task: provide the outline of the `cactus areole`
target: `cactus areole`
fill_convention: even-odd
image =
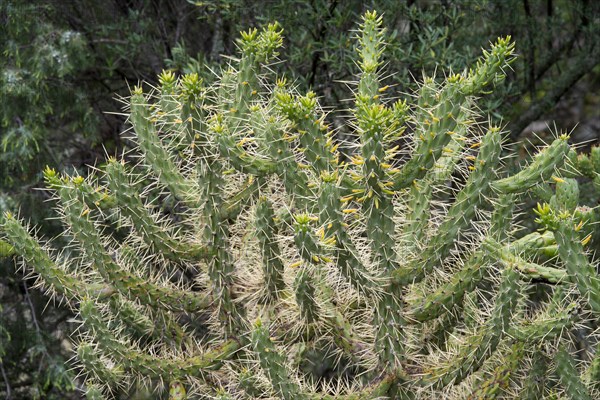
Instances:
[[[584,223],[575,216],[578,190],[559,185],[552,205],[541,205],[537,212],[547,231],[514,239],[513,213],[521,197],[540,184],[557,184],[569,147],[566,136],[559,136],[518,173],[509,176],[500,164],[502,131],[480,122],[473,98],[502,80],[514,55],[510,38],[499,38],[471,69],[439,79],[425,78],[411,101],[390,99],[394,91],[381,81],[386,38],[380,15],[365,13],[357,35],[357,72],[352,109],[345,111],[344,142],[331,126],[314,93],[301,94],[269,68],[282,44],[282,31],[277,24],[241,33],[239,58],[231,60],[211,83],[194,74],[161,73],[157,89],[134,88],[126,108],[136,147],[123,160],[112,158],[88,178],[63,175],[48,167],[44,173],[48,188],[53,192],[69,245],[59,253],[50,242],[37,239],[21,218],[7,213],[2,220],[2,245],[7,254],[16,253],[49,294],[69,302],[84,324],[75,336],[78,362],[89,398],[109,398],[146,389],[172,399],[334,399],[533,398],[566,396],[575,399],[594,398],[600,374],[600,352],[592,352],[599,338],[593,322],[600,311],[600,287],[595,268],[588,260],[578,228]],[[569,331],[589,332],[589,355],[574,355]],[[544,298],[535,309],[526,301],[535,286],[546,288]],[[545,264],[540,254],[554,253],[552,264]]]

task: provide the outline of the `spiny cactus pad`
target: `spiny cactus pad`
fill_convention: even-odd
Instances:
[[[78,357],[90,399],[109,397],[149,389],[173,399],[341,399],[524,398],[564,396],[576,399],[597,397],[600,374],[597,321],[600,310],[600,285],[596,270],[584,251],[583,222],[576,212],[577,184],[560,178],[569,147],[566,136],[558,137],[521,171],[508,177],[501,165],[502,130],[480,122],[473,97],[502,79],[514,53],[510,38],[498,39],[471,70],[441,79],[426,78],[410,102],[385,98],[391,91],[381,80],[386,35],[381,18],[371,11],[363,17],[357,38],[358,72],[352,108],[330,116],[322,110],[314,93],[301,94],[268,67],[282,43],[282,30],[275,25],[241,34],[239,59],[232,59],[213,81],[207,83],[194,74],[180,76],[164,71],[157,89],[134,88],[127,110],[137,146],[123,161],[112,158],[87,179],[45,170],[46,183],[53,192],[69,245],[57,253],[50,242],[40,242],[22,220],[10,214],[4,215],[2,248],[7,255],[16,251],[47,292],[68,302],[79,314],[84,326],[76,337]],[[557,186],[551,205],[540,206],[538,214],[548,231],[514,238],[513,214],[520,199],[541,184]],[[326,122],[334,118],[347,141]]]

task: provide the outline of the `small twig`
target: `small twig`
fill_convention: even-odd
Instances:
[[[6,400],[10,400],[12,399],[11,388],[7,375],[2,362],[0,360],[0,370],[2,374],[6,388]]]
[[[41,333],[41,329],[37,320],[35,313],[35,309],[31,300],[26,282],[23,282],[23,284],[25,292],[25,296],[26,298],[31,311],[32,317],[32,319],[36,328],[36,331],[39,336]]]

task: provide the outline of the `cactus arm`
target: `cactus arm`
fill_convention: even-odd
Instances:
[[[382,17],[373,12],[368,12],[364,16],[360,31],[358,49],[360,60],[360,78],[355,96],[354,114],[361,146],[361,157],[355,157],[354,163],[362,169],[363,196],[356,200],[362,203],[362,212],[366,219],[366,231],[373,253],[373,261],[379,271],[386,273],[398,267],[395,261],[394,240],[395,225],[392,217],[394,216],[393,193],[388,188],[392,183],[390,173],[391,165],[386,162],[388,154],[384,146],[391,141],[392,136],[397,135],[398,120],[393,112],[379,102],[379,68],[381,64],[381,56],[384,48],[382,22]]]
[[[316,300],[316,289],[313,282],[313,278],[308,270],[302,268],[296,275],[294,282],[295,296],[296,302],[298,305],[302,319],[307,325],[317,322],[321,313],[320,307]]]
[[[243,139],[236,143],[222,115],[217,115],[214,121],[210,128],[216,137],[221,155],[229,160],[234,167],[241,172],[257,176],[265,176],[277,172],[277,165],[273,160],[258,157],[247,153],[243,146]]]
[[[524,254],[533,256],[541,254],[551,257],[558,255],[558,248],[552,232],[548,231],[544,231],[543,233],[535,232],[528,234],[521,238],[516,240],[510,244],[511,251],[515,254]]]
[[[109,298],[108,304],[112,314],[116,316],[119,321],[125,326],[128,332],[137,337],[153,336],[157,329],[156,322],[143,313],[137,308],[134,303],[120,295],[116,295]],[[155,339],[161,339],[158,335]]]
[[[172,233],[168,231],[166,227],[161,226],[157,223],[156,219],[143,204],[141,199],[135,190],[125,170],[124,164],[113,159],[108,162],[106,169],[106,173],[110,190],[114,193],[114,197],[118,203],[122,212],[131,220],[135,229],[145,242],[152,246],[156,253],[159,253],[169,259],[175,261],[186,258],[199,256],[208,257],[211,250],[205,247],[192,244],[185,244],[172,238]]]
[[[356,103],[354,113],[361,145],[361,157],[354,158],[354,164],[362,168],[362,183],[365,190],[357,201],[362,203],[362,211],[367,221],[366,229],[373,253],[373,262],[381,272],[388,273],[396,268],[394,245],[394,237],[395,225],[393,220],[394,208],[392,201],[393,192],[387,188],[391,185],[390,166],[385,162],[388,155],[383,146],[390,141],[392,133],[398,127],[391,110],[379,103],[379,68],[381,64],[381,55],[385,46],[383,40],[382,18],[374,12],[365,13],[361,27],[358,48],[360,59],[360,78],[355,96]]]
[[[524,357],[525,357],[524,343],[515,343],[510,348],[503,358],[501,363],[497,366],[487,379],[477,383],[475,389],[466,399],[470,400],[482,399],[491,400],[498,398],[504,398],[503,393],[506,389],[510,387],[511,381]]]
[[[4,217],[2,229],[18,254],[22,256],[27,264],[42,278],[45,286],[55,293],[63,295],[69,299],[73,299],[78,297],[84,292],[85,288],[81,286],[81,279],[73,275],[57,265],[40,245],[36,239],[30,235],[26,228],[11,214],[7,213]]]
[[[224,105],[231,105],[228,111],[230,120],[229,123],[233,127],[239,125],[247,116],[252,101],[260,88],[258,84],[258,74],[261,64],[269,62],[279,55],[277,51],[283,44],[282,29],[275,23],[262,28],[260,34],[256,28],[245,32],[241,32],[241,38],[239,41],[241,52],[241,57],[238,63],[238,71],[231,76],[228,85],[234,84],[234,90],[225,87],[225,96],[221,96],[218,103]]]
[[[150,315],[137,307],[134,303],[119,295],[113,295],[108,300],[109,308],[111,312],[125,329],[137,338],[142,338],[160,340],[172,345],[177,346],[181,345],[184,340],[189,339],[184,330],[175,320],[170,314],[156,310]]]
[[[234,303],[232,290],[234,266],[227,245],[227,239],[229,235],[229,226],[221,220],[219,211],[223,203],[222,196],[223,177],[219,175],[221,171],[220,165],[209,164],[204,171],[202,190],[203,198],[207,200],[203,205],[202,212],[207,222],[203,230],[204,241],[215,250],[212,257],[208,261],[208,274],[211,282],[213,296],[219,312],[219,317],[228,334],[233,335],[237,330],[242,329],[244,312],[240,306]]]
[[[260,109],[254,113],[251,121],[253,124],[253,129],[262,133],[268,151],[272,159],[276,161],[277,165],[277,174],[281,177],[286,191],[300,207],[304,204],[311,194],[308,183],[308,177],[305,171],[301,170],[292,149],[290,149],[290,144],[293,140],[293,136],[289,136],[286,132],[286,124],[279,118],[268,114],[268,110]]]
[[[388,273],[398,267],[395,259],[394,242],[395,225],[393,218],[394,213],[393,196],[392,192],[386,188],[390,182],[388,178],[388,167],[384,161],[386,155],[383,146],[383,135],[388,123],[389,113],[378,105],[373,105],[364,110],[358,110],[359,116],[360,139],[362,144],[362,160],[355,162],[362,164],[363,188],[363,196],[356,200],[362,203],[362,212],[366,219],[366,230],[367,236],[370,241],[373,254],[373,262],[382,273]]]
[[[360,80],[358,84],[358,92],[357,101],[364,101],[368,103],[378,98],[380,85],[379,78],[379,70],[382,64],[381,57],[385,47],[384,40],[385,30],[382,28],[383,20],[374,10],[373,12],[367,12],[363,17],[363,21],[359,30],[362,34],[358,37],[359,66],[361,71]]]
[[[465,100],[465,96],[457,89],[457,77],[452,77],[434,98],[440,103],[433,109],[424,108],[419,116],[423,123],[423,131],[415,138],[416,144],[409,160],[402,166],[394,178],[393,190],[400,190],[410,186],[414,180],[420,179],[435,165],[435,160],[439,159],[445,146],[450,142],[451,138],[459,128],[457,121],[459,116],[461,106]],[[428,90],[433,83],[426,81],[423,90]]]
[[[248,205],[254,196],[254,195],[258,193],[259,181],[251,176],[248,179],[243,189],[233,195],[224,201],[223,204],[222,210],[220,210],[220,217],[221,221],[234,220]]]
[[[532,162],[525,168],[518,173],[509,177],[498,180],[492,183],[492,187],[497,191],[501,193],[522,193],[534,186],[549,179],[554,172],[562,165],[569,150],[568,137],[564,135],[556,139],[547,147],[537,154]]]
[[[366,219],[366,232],[372,251],[372,260],[378,272],[384,275],[397,268],[394,237],[395,231],[393,193],[389,188],[392,184],[391,167],[386,161],[391,154],[387,153],[384,145],[390,142],[402,132],[399,125],[405,110],[402,103],[398,103],[393,110],[380,103],[379,71],[384,44],[382,24],[382,17],[373,12],[368,12],[364,16],[360,31],[358,49],[360,60],[360,78],[355,95],[355,107],[353,111],[361,146],[361,155],[353,159],[353,163],[363,170],[357,176],[361,184],[362,197],[357,196],[356,201],[362,203],[362,213]],[[376,340],[378,349],[382,350],[381,359],[393,365],[401,353],[401,342],[399,325],[403,324],[402,318],[389,311],[396,305],[396,298],[401,292],[396,286],[391,293],[386,293],[378,300],[376,316],[379,325]],[[390,284],[387,289],[392,289]]]
[[[393,278],[396,283],[402,285],[418,282],[447,256],[461,229],[466,228],[475,215],[477,207],[481,205],[488,190],[490,180],[494,173],[495,166],[499,160],[501,135],[499,129],[492,129],[483,137],[481,149],[475,161],[475,168],[463,188],[458,194],[455,202],[448,211],[446,218],[440,227],[437,235],[433,238],[417,261],[407,268],[396,269],[393,273]]]
[[[427,231],[427,226],[429,222],[430,212],[429,212],[431,196],[433,191],[433,185],[425,180],[415,180],[410,187],[410,200],[408,205],[410,212],[407,218],[407,222],[403,227],[403,247],[406,251],[419,252],[425,241],[425,235]]]
[[[416,179],[421,179],[440,157],[443,150],[458,127],[460,108],[466,101],[466,96],[477,94],[494,79],[505,77],[503,70],[512,60],[515,44],[510,42],[510,37],[498,40],[489,52],[485,51],[483,56],[477,63],[477,67],[464,76],[455,75],[449,78],[446,84],[434,98],[439,105],[430,111],[431,115],[426,124],[427,128],[420,138],[410,159],[401,168],[394,181],[394,189],[398,190],[408,187]],[[426,85],[432,85],[432,82],[426,82]],[[425,106],[430,102],[426,102]]]
[[[314,92],[310,92],[303,96],[293,96],[284,90],[284,84],[282,81],[275,94],[275,103],[280,114],[292,122],[300,144],[303,153],[313,170],[318,173],[331,171],[337,166],[337,146],[333,144],[333,134],[328,130],[327,125],[323,122],[325,117],[317,107],[317,100]]]
[[[558,375],[562,386],[565,390],[567,397],[573,400],[590,400],[592,399],[585,386],[581,380],[575,364],[575,360],[562,345],[555,354],[556,372]]]
[[[410,187],[410,193],[408,207],[410,211],[407,217],[407,221],[402,228],[405,245],[404,246],[405,251],[419,252],[421,247],[426,241],[425,236],[430,216],[430,209],[432,196],[434,187],[442,185],[450,178],[456,167],[458,160],[463,156],[461,150],[466,144],[465,132],[461,132],[459,127],[453,135],[449,144],[444,150],[444,154],[441,159],[437,161],[432,169],[427,173],[423,179],[415,180]]]
[[[536,346],[533,350],[531,365],[527,373],[528,379],[526,379],[523,389],[519,395],[519,398],[525,400],[538,400],[540,396],[544,397],[546,381],[548,375],[549,363],[547,358],[540,346]]]
[[[509,228],[512,222],[513,214],[515,206],[515,196],[510,194],[500,195],[494,205],[494,211],[491,217],[491,223],[489,231],[489,237],[501,242],[507,239],[509,235]]]
[[[210,297],[187,291],[153,284],[142,278],[121,268],[108,253],[104,246],[100,235],[89,214],[89,210],[78,197],[77,182],[67,183],[58,190],[63,208],[65,221],[71,229],[72,233],[103,278],[127,297],[133,299],[137,299],[142,303],[175,311],[185,310],[191,312],[209,307],[210,303]]]
[[[481,280],[488,275],[488,265],[493,259],[489,253],[481,249],[472,253],[459,271],[452,276],[451,280],[432,293],[428,295],[409,310],[409,318],[421,322],[427,321],[438,317],[451,308],[461,304],[466,293],[472,291]],[[488,237],[503,241],[507,234],[506,229],[510,224],[512,217],[514,205],[514,198],[511,194],[500,198],[497,203],[491,218],[491,224]]]
[[[600,281],[595,267],[591,265],[586,256],[582,244],[576,231],[572,226],[572,222],[568,219],[559,221],[555,235],[555,239],[558,246],[559,257],[563,262],[570,278],[575,282],[581,295],[587,302],[592,310],[596,313],[600,313]]]
[[[285,285],[283,278],[284,266],[281,257],[281,252],[275,238],[277,232],[277,228],[274,222],[274,212],[271,203],[265,198],[260,198],[256,210],[256,216],[255,220],[256,232],[261,248],[265,293],[271,299],[278,299],[280,291],[284,289]]]
[[[172,358],[164,358],[147,354],[135,348],[125,341],[117,339],[108,328],[104,317],[91,300],[84,299],[81,304],[80,311],[86,328],[93,333],[100,349],[113,357],[125,368],[130,368],[145,376],[168,378],[183,376],[198,376],[204,371],[212,370],[220,368],[223,362],[231,358],[240,348],[240,343],[236,340],[230,339],[198,356],[194,356],[180,359]]]
[[[121,385],[125,377],[123,369],[121,365],[108,366],[102,358],[101,354],[92,343],[81,342],[77,347],[77,356],[88,374],[90,374],[102,382],[105,382],[112,386],[116,386]]]
[[[109,193],[108,189],[98,186],[93,185],[87,181],[81,181],[79,184],[79,189],[86,204],[91,209],[108,210],[115,207],[116,203],[116,199]],[[43,172],[44,180],[47,188],[57,191],[64,183],[57,171],[47,165]]]
[[[254,328],[251,333],[251,345],[258,358],[261,367],[269,379],[275,393],[279,396],[286,400],[307,400],[308,398],[301,390],[298,384],[290,378],[286,366],[286,360],[276,349],[270,338],[268,330],[259,320],[255,324]]]
[[[371,296],[375,285],[374,279],[364,266],[357,256],[357,251],[344,227],[344,223],[340,197],[340,190],[337,184],[337,175],[321,174],[322,181],[318,200],[319,218],[319,222],[323,228],[324,237],[334,242],[335,247],[336,263],[341,273],[353,286],[360,293]]]
[[[500,341],[507,331],[520,294],[519,275],[516,271],[508,269],[503,271],[502,278],[491,317],[479,333],[469,338],[465,346],[461,347],[459,355],[450,365],[435,368],[425,381],[443,387],[452,383],[457,385],[472,373],[477,371],[496,349]]]
[[[201,210],[205,223],[202,234],[204,242],[214,249],[212,256],[208,260],[208,273],[211,284],[212,293],[218,310],[220,322],[228,335],[235,335],[238,330],[242,328],[243,310],[234,304],[232,291],[234,266],[228,250],[227,241],[229,234],[228,221],[223,221],[220,214],[224,204],[223,193],[224,181],[223,166],[216,153],[198,163],[197,167],[200,192],[199,197],[204,200]],[[221,81],[217,100],[220,107],[217,114],[211,120],[210,130],[218,136],[227,131],[237,132],[247,111],[251,93],[250,85],[255,83],[247,81],[256,67],[256,55],[262,51],[258,43],[260,39],[257,31],[253,30],[242,34],[242,58],[239,63],[239,71],[235,72],[231,70],[224,72]],[[236,79],[241,83],[231,88]]]
[[[350,329],[351,325],[335,306],[335,293],[327,283],[323,267],[325,260],[319,245],[310,231],[310,218],[306,215],[300,215],[296,217],[295,235],[294,240],[305,265],[312,265],[311,271],[305,268],[300,271],[297,277],[304,286],[297,286],[297,298],[301,294],[301,309],[311,310],[315,316],[320,308],[319,319],[327,326],[331,328],[334,341],[340,348],[347,352],[351,358],[355,358],[355,349],[360,347]],[[321,304],[316,303],[317,288],[320,295]],[[317,320],[313,316],[313,321]]]
[[[476,62],[476,66],[469,71],[465,80],[462,90],[465,94],[474,95],[480,92],[491,83],[495,81],[504,79],[505,76],[504,69],[515,60],[514,52],[515,50],[515,43],[511,41],[511,36],[499,38],[492,45],[490,50],[483,50],[483,56]]]
[[[514,268],[530,279],[535,280],[542,280],[553,284],[570,281],[569,276],[566,271],[529,262],[525,260],[513,253],[510,248],[504,247],[491,239],[486,239],[483,244],[484,248],[489,252],[491,256],[495,258],[503,264],[507,268]]]
[[[197,73],[183,75],[179,82],[181,101],[181,107],[180,118],[182,122],[183,134],[185,143],[192,149],[191,154],[200,158],[207,156],[212,146],[207,134],[208,130],[206,121],[208,105],[208,99],[207,90],[203,85],[203,80],[199,77]]]
[[[573,213],[578,205],[579,201],[579,188],[577,180],[570,178],[559,178],[556,182],[555,195],[551,197],[549,203],[552,208],[556,210],[564,210]]]
[[[520,341],[529,343],[536,342],[547,341],[559,336],[574,325],[576,317],[574,317],[574,306],[556,312],[554,315],[545,315],[541,317],[529,324],[515,326],[509,333],[510,336]]]
[[[179,103],[177,97],[179,90],[177,79],[175,73],[164,69],[158,76],[159,85],[158,104],[162,114],[162,122],[166,125],[173,125],[178,117],[178,107]]]
[[[456,305],[461,304],[465,293],[472,291],[485,275],[487,275],[486,256],[480,252],[476,252],[467,260],[461,270],[456,273],[452,276],[451,281],[441,287],[433,293],[427,296],[408,311],[407,319],[422,322],[428,321],[438,317],[449,310]]]
[[[142,93],[141,89],[137,88],[134,92],[131,98],[131,107],[130,120],[135,130],[139,145],[144,155],[146,161],[151,167],[163,185],[169,188],[173,195],[191,207],[197,206],[193,193],[194,185],[181,174],[174,162],[172,157],[160,142],[156,129],[148,110],[148,101]]]

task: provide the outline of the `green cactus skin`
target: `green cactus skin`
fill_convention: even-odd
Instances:
[[[91,400],[103,400],[107,398],[103,395],[101,387],[98,385],[91,384],[87,386],[86,395],[86,399]]]
[[[341,274],[354,286],[357,291],[367,296],[372,296],[374,288],[374,279],[372,275],[364,266],[357,255],[357,251],[348,233],[344,227],[344,221],[342,211],[342,206],[340,189],[338,185],[336,175],[322,175],[322,182],[317,207],[320,211],[319,216],[319,222],[323,227],[323,236],[328,240],[333,242],[335,247],[334,254],[336,262]]]
[[[79,344],[77,348],[77,356],[88,374],[90,374],[100,381],[103,382],[107,382],[113,386],[118,386],[124,376],[123,377],[124,372],[120,366],[112,367],[107,366],[105,361],[103,361],[101,355],[94,345],[85,342]]]
[[[586,388],[582,382],[578,371],[577,370],[574,359],[564,347],[560,347],[556,353],[555,357],[556,367],[556,372],[560,379],[561,384],[565,391],[566,396],[571,399],[583,400],[592,399]]]
[[[409,311],[408,318],[415,321],[424,322],[438,317],[454,307],[461,304],[464,294],[473,290],[479,282],[485,275],[486,265],[485,256],[481,253],[477,252],[467,261],[461,270],[454,274],[450,282],[439,288],[433,293],[429,295]]]
[[[310,273],[305,269],[301,269],[297,275],[294,284],[296,296],[295,297],[299,307],[302,318],[308,324],[318,321],[319,310],[319,306],[316,301],[316,290],[311,278]]]
[[[277,173],[283,180],[286,192],[291,196],[295,196],[295,200],[300,208],[304,204],[304,200],[310,196],[310,189],[308,186],[308,177],[306,173],[300,169],[294,158],[294,154],[290,147],[290,143],[293,137],[287,136],[285,128],[287,124],[284,118],[277,118],[268,114],[267,110],[262,109],[252,110],[251,122],[256,132],[263,132],[265,144],[268,149],[269,156],[277,163]]]
[[[296,219],[296,224],[294,240],[304,262],[304,266],[311,266],[307,268],[301,268],[296,277],[296,299],[305,320],[309,323],[315,322],[319,319],[324,323],[326,327],[332,329],[333,341],[352,358],[354,358],[354,351],[359,346],[355,341],[348,322],[329,300],[334,297],[332,289],[327,285],[322,266],[325,260],[320,248],[309,229],[310,218],[305,215],[298,215]],[[323,298],[321,305],[317,304],[318,297]]]
[[[579,201],[579,189],[577,181],[572,178],[567,178],[563,179],[559,179],[556,184],[556,190],[554,200],[550,198],[550,204],[555,210],[564,209],[568,211],[573,212],[577,206]]]
[[[456,201],[448,211],[446,218],[439,229],[439,234],[432,239],[415,265],[408,269],[398,269],[394,271],[394,281],[401,285],[418,282],[447,256],[459,233],[473,218],[477,209],[488,189],[490,181],[493,177],[495,166],[499,160],[500,152],[500,132],[496,129],[491,129],[482,140],[481,150],[475,162],[476,166],[463,189],[458,193]]]
[[[229,158],[235,168],[241,172],[257,176],[261,176],[271,174],[277,171],[277,167],[276,163],[268,159],[262,159],[248,155],[240,144],[238,144],[230,132],[227,124],[221,119],[218,119],[211,127],[214,132],[217,139],[220,153],[225,157]]]
[[[592,310],[596,313],[600,313],[600,281],[595,267],[591,265],[586,256],[581,242],[579,236],[572,225],[574,223],[569,219],[559,221],[557,229],[555,232],[555,239],[558,246],[559,255],[564,264],[569,275],[576,284],[581,295],[587,302]]]
[[[274,212],[271,204],[264,198],[260,198],[256,210],[256,232],[260,241],[263,260],[265,284],[266,294],[276,299],[279,295],[280,291],[284,289],[284,283],[283,278],[284,266],[281,257],[280,251],[275,240],[275,235],[277,232],[277,228],[274,222]]]
[[[473,392],[466,398],[469,400],[490,399],[503,398],[503,394],[510,385],[512,375],[516,373],[521,362],[525,355],[524,345],[521,341],[512,345],[502,362],[493,372],[489,378],[479,383]]]
[[[4,256],[20,255],[43,287],[78,311],[83,322],[77,346],[89,398],[114,398],[139,388],[166,396],[205,399],[405,399],[510,397],[518,393],[532,399],[537,389],[549,399],[561,392],[598,394],[600,352],[582,358],[581,374],[569,358],[558,352],[556,363],[562,387],[545,388],[544,380],[529,383],[522,370],[539,377],[546,351],[572,347],[573,332],[580,328],[597,340],[591,316],[600,311],[599,282],[581,244],[589,239],[581,226],[595,222],[594,212],[578,207],[577,173],[560,168],[572,162],[595,180],[600,151],[594,149],[590,157],[577,159],[562,136],[540,152],[524,170],[509,177],[499,170],[502,132],[479,123],[474,97],[501,77],[513,58],[514,46],[509,39],[498,39],[471,70],[442,79],[425,78],[413,101],[391,99],[382,69],[386,38],[381,16],[367,12],[358,31],[358,77],[347,127],[352,143],[339,141],[314,93],[299,93],[264,65],[274,61],[283,36],[277,24],[242,33],[239,58],[232,58],[211,83],[192,73],[181,77],[167,71],[159,76],[159,87],[150,91],[134,88],[128,110],[141,157],[135,166],[112,158],[90,178],[60,174],[49,168],[44,173],[47,185],[54,194],[68,245],[58,253],[36,239],[25,222],[7,213],[0,222],[0,249]],[[514,240],[513,211],[518,212],[520,197],[540,191],[546,204],[536,211],[547,230]],[[542,296],[540,308],[532,307],[533,292]]]
[[[190,244],[185,244],[180,241],[172,240],[172,234],[164,227],[159,225],[144,205],[137,192],[135,191],[123,164],[114,160],[109,160],[105,170],[111,192],[115,194],[115,199],[118,204],[120,209],[132,222],[136,230],[139,234],[147,243],[153,247],[153,251],[173,260],[177,260],[184,259],[189,257],[193,259],[202,258],[206,258],[210,253],[210,249]]]
[[[185,202],[191,206],[196,205],[192,195],[193,184],[183,176],[173,161],[173,158],[165,148],[159,141],[155,125],[152,122],[152,118],[148,109],[148,100],[144,96],[141,89],[137,89],[131,99],[131,109],[130,120],[136,133],[139,145],[142,150],[149,165],[153,168],[161,183],[168,187],[175,197]]]
[[[37,240],[32,237],[19,221],[9,214],[4,217],[3,231],[14,246],[16,252],[21,255],[27,264],[33,267],[35,272],[41,277],[46,287],[54,294],[64,295],[68,298],[76,298],[78,294],[82,294],[81,281],[56,264],[44,250],[42,249]]]
[[[16,254],[14,247],[7,242],[2,240],[1,242],[0,240],[0,257],[8,257],[12,256]]]
[[[549,366],[549,361],[541,348],[536,348],[533,352],[531,366],[527,372],[528,378],[525,382],[523,389],[519,395],[521,399],[528,400],[535,400],[541,398],[545,398],[545,383],[547,378]]]
[[[120,296],[111,296],[108,300],[108,304],[112,314],[119,320],[123,321],[122,325],[131,336],[143,340],[159,340],[165,343],[178,348],[187,338],[184,328],[177,323],[171,315],[161,310],[155,310],[151,313],[139,308],[132,302]]]
[[[554,140],[549,146],[535,156],[531,164],[515,175],[496,181],[492,185],[498,192],[505,193],[521,193],[541,182],[547,181],[562,165],[569,150],[568,137],[564,135]]]
[[[568,282],[570,279],[566,271],[529,262],[516,255],[511,249],[505,249],[498,243],[487,238],[484,245],[491,255],[492,255],[507,268],[514,268],[530,279],[540,279],[552,283]]]
[[[521,342],[532,343],[538,343],[544,341],[551,340],[556,337],[560,337],[562,333],[572,327],[579,319],[577,315],[578,307],[577,303],[564,304],[565,294],[560,286],[555,289],[552,301],[544,312],[540,313],[537,318],[524,324],[516,325],[510,330],[509,335],[513,338]]]
[[[596,352],[596,353],[589,366],[582,377],[582,380],[593,388],[597,390],[600,385],[600,353]]]
[[[309,162],[310,167],[318,173],[324,172],[333,171],[337,163],[335,155],[335,149],[331,137],[331,131],[327,130],[316,107],[317,103],[316,95],[310,91],[306,96],[297,96],[293,97],[286,93],[280,93],[277,95],[278,107],[289,119],[295,125],[296,133],[304,154]]]
[[[307,395],[302,393],[299,385],[290,378],[288,372],[285,367],[286,366],[285,357],[278,352],[272,342],[267,328],[258,320],[252,333],[252,347],[259,357],[261,367],[266,373],[271,382],[272,388],[280,397],[287,400],[300,399],[308,399]]]
[[[419,141],[411,159],[405,164],[397,175],[394,180],[394,189],[399,190],[407,187],[416,179],[422,178],[429,169],[433,167],[436,159],[440,158],[444,148],[450,141],[452,136],[458,128],[457,119],[460,109],[461,104],[465,98],[457,87],[456,82],[450,82],[435,95],[435,101],[436,105],[430,113],[429,118],[424,118],[423,122],[426,127],[419,137]]]
[[[89,300],[85,300],[81,303],[80,310],[85,326],[93,333],[100,349],[115,359],[123,368],[134,370],[149,377],[181,377],[189,375],[197,375],[205,371],[219,368],[224,360],[229,359],[240,348],[240,343],[235,340],[230,340],[210,350],[199,356],[177,359],[173,358],[167,359],[150,355],[129,346],[123,341],[116,337],[107,327],[107,322],[94,304]]]
[[[520,290],[519,275],[516,271],[507,268],[504,272],[496,298],[494,309],[490,318],[478,334],[469,338],[466,346],[462,348],[456,359],[450,365],[439,367],[433,370],[431,376],[425,378],[428,383],[445,386],[451,383],[458,384],[474,371],[478,370],[489,356],[494,352],[501,339],[507,331],[518,300]]]

